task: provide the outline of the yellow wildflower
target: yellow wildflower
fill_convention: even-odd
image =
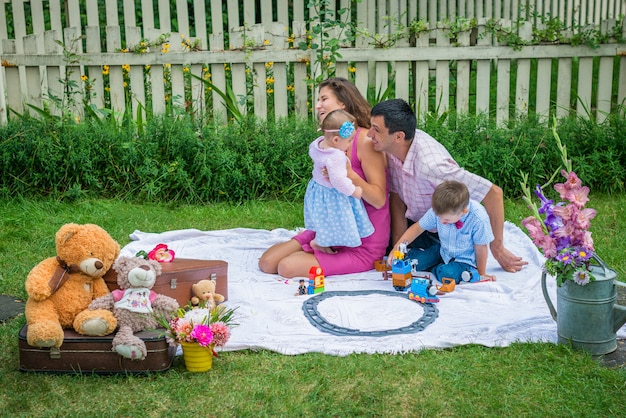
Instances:
[[[273,66],[273,62],[267,62],[265,65],[266,68],[269,69]]]
[[[348,70],[351,73],[355,73],[356,71],[356,67],[352,66],[350,66],[349,65]]]
[[[123,72],[124,71],[128,73],[130,70],[130,66],[129,64],[126,64],[122,65]]]
[[[274,81],[274,77],[267,77],[266,79],[266,83],[269,84],[273,84],[275,80]]]
[[[81,78],[82,81],[84,82],[88,80],[88,77],[86,75],[82,75]]]
[[[274,90],[272,88],[268,88],[267,91],[268,94],[273,94]]]
[[[264,40],[264,45],[270,45],[270,41],[267,39]]]
[[[103,67],[102,74],[104,75],[108,75],[109,73],[109,67],[108,65],[104,65]]]

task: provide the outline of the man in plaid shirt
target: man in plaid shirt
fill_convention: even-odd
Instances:
[[[468,188],[472,199],[482,203],[487,211],[495,239],[490,244],[491,253],[505,271],[512,272],[519,271],[527,263],[504,247],[503,239],[504,215],[503,194],[502,189],[489,181],[460,167],[445,148],[427,133],[415,129],[417,123],[415,115],[409,105],[402,99],[392,99],[377,104],[371,111],[371,128],[368,135],[372,138],[375,150],[386,152],[388,160],[391,222],[391,242],[395,244],[408,227],[408,222],[417,222],[431,206],[431,199],[435,187],[445,180],[454,180],[464,183]],[[440,262],[439,243],[436,233],[424,233],[408,246],[420,250],[418,269],[426,270]]]

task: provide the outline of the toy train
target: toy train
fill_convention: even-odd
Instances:
[[[436,295],[438,290],[432,283],[431,280],[423,277],[414,277],[411,281],[410,288],[408,294],[409,299],[423,303],[436,303],[440,301]]]

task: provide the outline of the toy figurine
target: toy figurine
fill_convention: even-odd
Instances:
[[[304,279],[300,279],[299,282],[298,292],[295,294],[296,296],[303,295],[307,294],[307,288],[305,284],[305,280]]]

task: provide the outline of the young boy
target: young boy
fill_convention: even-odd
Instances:
[[[487,246],[494,238],[487,212],[481,204],[470,199],[469,191],[465,184],[457,181],[445,181],[436,187],[432,196],[432,206],[420,220],[409,227],[396,243],[394,249],[398,249],[400,245],[410,243],[426,230],[437,231],[441,246],[440,251],[441,263],[432,268],[432,272],[440,283],[444,277],[455,279],[456,283],[462,282],[495,281],[495,276],[485,274],[488,251]],[[389,263],[393,260],[393,249],[388,257]],[[410,251],[408,257],[412,259]]]

